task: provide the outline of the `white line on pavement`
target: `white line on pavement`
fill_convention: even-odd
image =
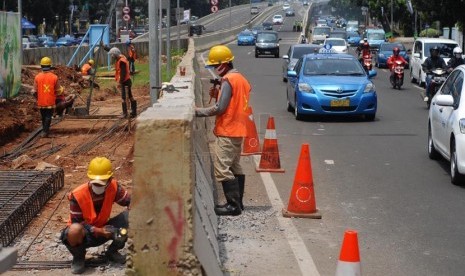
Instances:
[[[320,275],[311,256],[306,247],[295,226],[290,218],[284,218],[282,215],[282,210],[284,206],[270,173],[260,173],[263,182],[268,196],[277,218],[280,226],[284,229],[284,233],[289,244],[293,252],[300,269],[302,275],[320,276]],[[260,156],[254,155],[254,160],[257,167],[259,164]]]

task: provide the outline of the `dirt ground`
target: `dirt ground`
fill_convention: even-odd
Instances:
[[[18,97],[0,101],[0,170],[23,169],[33,169],[42,162],[63,168],[65,177],[64,187],[52,197],[37,216],[17,238],[12,245],[18,248],[19,261],[63,261],[70,260],[70,255],[59,241],[59,232],[66,224],[69,214],[69,203],[66,196],[71,190],[88,180],[86,175],[88,162],[96,156],[105,156],[112,161],[115,178],[130,191],[132,186],[132,170],[135,120],[131,120],[129,129],[129,120],[121,117],[121,95],[114,87],[94,89],[90,111],[91,119],[79,119],[72,115],[66,115],[61,119],[53,118],[49,139],[35,135],[41,124],[39,111],[35,105],[35,99],[30,92],[34,77],[40,70],[36,67],[25,67],[22,71],[23,87]],[[65,88],[66,93],[79,95],[75,101],[74,108],[85,107],[90,84],[74,68],[58,67],[54,71],[59,77],[59,81]],[[138,103],[138,114],[150,105],[149,91],[148,87],[133,87],[133,94]],[[124,275],[123,267],[106,267],[95,270],[101,273],[115,275]],[[31,140],[27,149],[18,150],[18,146],[26,140]],[[52,275],[68,275],[70,270],[62,270]],[[16,275],[25,274],[20,271],[13,271],[4,275]],[[51,275],[49,270],[46,274],[32,273],[36,275]],[[122,208],[115,208],[114,213],[120,212]],[[91,255],[102,253],[94,251]]]

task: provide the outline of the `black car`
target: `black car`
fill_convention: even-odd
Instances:
[[[294,9],[290,8],[286,10],[285,15],[287,17],[291,17],[295,16],[295,12]]]
[[[266,30],[273,30],[273,23],[269,22],[263,22],[262,25],[263,29]]]
[[[279,58],[279,41],[282,39],[278,37],[278,32],[274,31],[261,31],[259,32],[258,32],[256,41],[255,46],[255,57],[258,58],[260,54],[261,55],[274,55],[275,58]]]

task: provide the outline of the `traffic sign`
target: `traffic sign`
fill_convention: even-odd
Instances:
[[[123,16],[123,20],[127,22],[130,20],[130,15],[126,14]]]
[[[128,14],[130,12],[130,8],[127,6],[126,5],[123,9],[123,13]]]
[[[216,13],[218,10],[218,6],[212,6],[211,8],[211,12],[214,13]]]
[[[215,6],[218,5],[218,0],[210,0],[211,5]]]

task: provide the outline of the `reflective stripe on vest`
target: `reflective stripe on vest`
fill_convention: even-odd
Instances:
[[[56,96],[55,91],[58,80],[58,76],[53,73],[49,72],[41,72],[36,75],[35,80],[37,87],[37,105],[40,107],[54,107],[55,105]]]
[[[249,113],[248,112],[248,104],[251,87],[248,81],[245,79],[243,75],[237,72],[232,72],[226,74],[222,79],[222,81],[228,81],[231,87],[232,93],[230,102],[224,113],[218,116],[217,114],[214,132],[215,136],[236,137],[247,137],[247,129],[246,127]]]
[[[131,78],[130,77],[129,63],[125,56],[123,55],[121,55],[119,59],[116,61],[115,70],[116,70],[115,75],[115,80],[118,82],[124,82]],[[125,66],[126,68],[126,75],[124,80],[120,81],[121,67],[121,66]]]
[[[91,194],[91,188],[88,183],[85,183],[76,188],[72,193],[78,204],[81,209],[83,217],[85,223],[97,227],[101,227],[105,226],[110,217],[113,204],[116,196],[117,190],[117,183],[116,179],[112,179],[109,185],[105,190],[105,194],[103,204],[101,209],[98,215],[96,213],[93,202]],[[71,216],[68,221],[68,225],[71,225]],[[71,199],[71,193],[68,198]]]

